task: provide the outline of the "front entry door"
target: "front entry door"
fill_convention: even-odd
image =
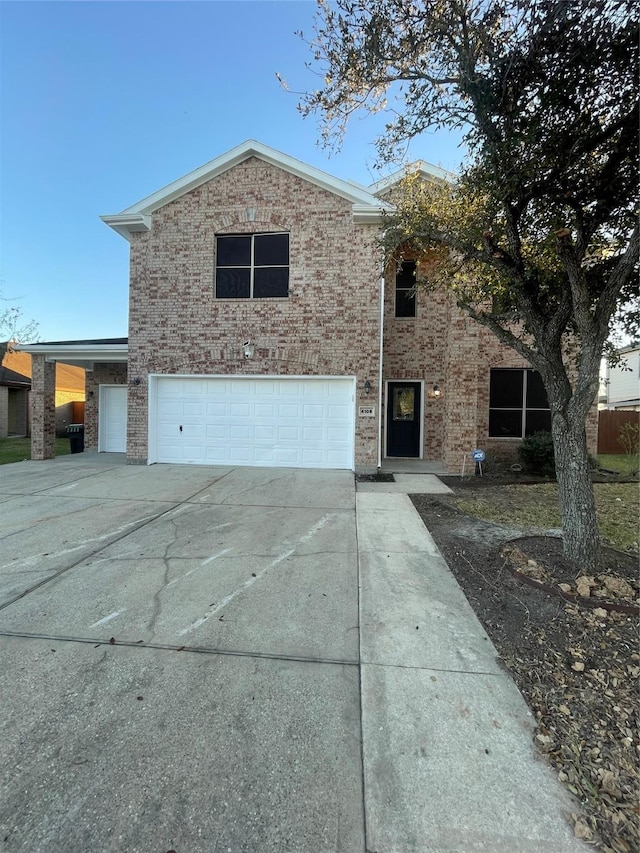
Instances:
[[[387,398],[387,457],[419,457],[420,451],[421,382],[389,382]]]

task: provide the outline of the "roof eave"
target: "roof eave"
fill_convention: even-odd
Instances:
[[[34,355],[44,355],[47,361],[56,361],[81,366],[85,363],[102,362],[128,362],[128,344],[88,345],[60,345],[32,344],[15,347],[16,349]]]
[[[354,224],[381,224],[384,220],[384,216],[393,212],[393,208],[388,204],[375,206],[354,204],[352,208]]]
[[[385,206],[368,189],[358,184],[338,178],[254,140],[249,140],[150,195],[118,214],[100,216],[101,220],[128,239],[133,232],[151,230],[151,214],[180,197],[250,158],[255,157],[345,199],[353,204],[354,210]]]
[[[115,231],[129,241],[131,233],[151,231],[151,216],[143,213],[122,213],[120,214],[99,216],[101,220]]]

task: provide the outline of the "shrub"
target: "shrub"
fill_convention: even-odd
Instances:
[[[627,456],[632,457],[638,456],[640,452],[640,428],[637,423],[627,422],[620,427],[617,442],[622,447],[623,451]]]
[[[538,432],[525,438],[518,448],[518,456],[526,472],[548,476],[555,476],[555,467],[553,443],[551,432]]]

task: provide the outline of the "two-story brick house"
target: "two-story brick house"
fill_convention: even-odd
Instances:
[[[390,458],[422,459],[450,471],[460,470],[463,455],[479,445],[494,456],[512,456],[522,435],[549,425],[549,410],[536,376],[519,357],[459,311],[449,294],[413,291],[415,268],[410,260],[385,272],[378,243],[393,177],[367,188],[334,177],[251,140],[116,215],[102,216],[103,221],[130,242],[129,339],[48,343],[25,348],[33,354],[33,458],[48,458],[53,452],[49,406],[52,360],[88,366],[85,447],[126,453],[132,463],[176,462],[180,463],[342,468],[373,471]],[[426,180],[446,178],[442,170],[424,165]]]

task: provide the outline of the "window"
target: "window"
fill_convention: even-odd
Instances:
[[[492,369],[490,373],[489,437],[522,438],[540,431],[551,431],[551,418],[548,400],[540,374],[532,369]]]
[[[238,299],[287,297],[289,280],[289,235],[285,233],[222,235],[216,237],[216,276],[215,291],[217,299]]]
[[[416,316],[416,297],[415,293],[416,277],[416,262],[412,260],[402,262],[396,274],[395,315],[397,317],[403,318]]]

